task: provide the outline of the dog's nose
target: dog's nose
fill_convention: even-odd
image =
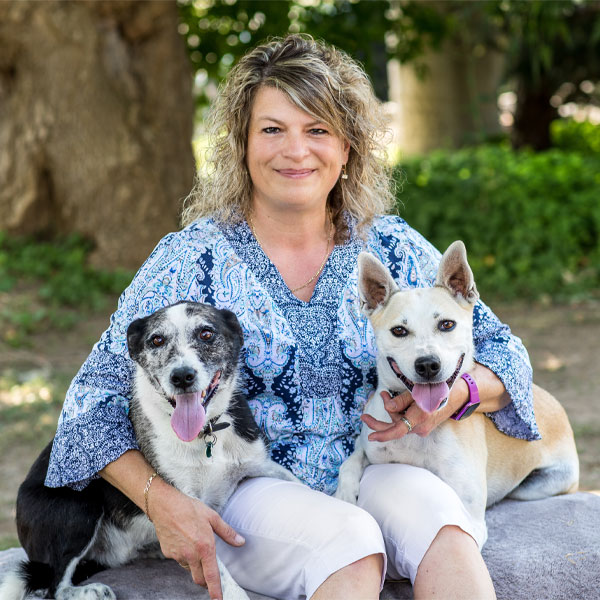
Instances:
[[[441,367],[441,361],[437,356],[429,355],[416,359],[414,366],[417,374],[427,380],[430,380],[434,378],[439,374]]]
[[[180,367],[173,370],[171,374],[170,379],[171,383],[175,386],[184,389],[190,386],[195,382],[196,376],[196,371],[189,367]]]

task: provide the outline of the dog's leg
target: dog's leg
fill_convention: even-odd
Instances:
[[[360,435],[356,440],[354,452],[342,463],[339,473],[338,486],[334,497],[351,503],[356,504],[358,498],[360,486],[360,481],[365,468],[368,466],[369,462],[362,446]]]
[[[0,586],[0,600],[25,600],[27,593],[27,587],[23,577],[21,575],[18,570],[6,574]]]
[[[242,587],[237,584],[222,561],[217,556],[217,560],[221,581],[221,586],[224,600],[249,600],[249,596]]]
[[[267,460],[267,461],[259,463],[256,467],[250,470],[247,476],[252,477],[270,477],[290,481],[297,482],[299,481],[288,469],[271,460]]]
[[[510,498],[521,500],[533,500],[542,499],[550,496],[577,491],[579,475],[578,461],[565,462],[551,466],[534,470],[507,496]]]
[[[82,557],[80,556],[72,560],[66,570],[63,578],[59,584],[56,591],[56,600],[116,600],[116,596],[110,587],[101,583],[96,583],[80,586],[74,586],[72,583],[72,578],[78,564]]]
[[[93,537],[81,553],[70,561],[65,569],[64,574],[56,589],[56,600],[116,600],[116,596],[110,587],[100,583],[96,583],[80,586],[74,586],[72,580],[78,565],[85,557],[96,541],[97,536],[102,524],[102,519],[100,519],[96,526]]]

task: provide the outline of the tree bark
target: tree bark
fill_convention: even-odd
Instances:
[[[551,147],[550,126],[551,122],[559,117],[558,110],[550,104],[550,98],[555,92],[557,87],[550,81],[546,86],[543,81],[536,88],[524,81],[520,81],[517,87],[517,102],[511,138],[513,148],[529,147],[536,151],[546,150]]]
[[[468,143],[477,143],[500,133],[497,99],[497,90],[504,70],[504,57],[491,49],[481,56],[475,56],[451,41],[447,41],[440,52],[428,51],[419,61],[427,66],[426,77],[420,77],[411,63],[402,65],[395,61],[389,61],[390,98],[396,110],[392,117],[396,140],[402,155],[422,154],[437,148],[456,148]]]
[[[107,267],[136,268],[163,234],[177,227],[181,203],[193,183],[194,163],[191,142],[193,123],[192,75],[182,38],[177,34],[178,16],[174,1],[115,1],[89,2],[9,0],[0,3],[0,229],[14,233],[44,236],[78,232],[94,241],[93,263]]]

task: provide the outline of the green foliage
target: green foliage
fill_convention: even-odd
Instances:
[[[178,4],[181,22],[180,31],[185,38],[188,52],[196,73],[198,100],[201,106],[209,101],[217,85],[233,65],[247,50],[270,37],[285,35],[290,32],[306,32],[317,38],[322,38],[348,52],[363,63],[370,74],[385,78],[385,63],[386,59],[384,36],[389,27],[387,17],[390,6],[389,0],[373,0],[365,3],[347,0],[326,0],[315,4],[291,0],[179,0]]]
[[[204,110],[216,93],[217,86],[235,62],[250,48],[269,37],[284,35],[289,32],[305,32],[334,44],[361,62],[373,82],[376,93],[382,100],[387,98],[386,61],[393,56],[403,63],[411,63],[417,74],[427,76],[428,68],[424,57],[427,50],[444,51],[444,42],[449,41],[462,55],[476,59],[493,50],[502,52],[506,58],[506,71],[502,85],[508,85],[518,93],[518,103],[514,126],[513,145],[543,149],[550,147],[548,124],[559,115],[556,110],[561,103],[572,102],[596,104],[600,98],[600,85],[592,89],[591,82],[600,80],[600,2],[595,0],[488,0],[481,2],[457,0],[238,0],[178,0],[181,21],[180,31],[184,36],[196,75],[196,90],[199,107]],[[535,110],[542,105],[546,110]]]
[[[465,242],[479,289],[483,294],[505,299],[550,297],[557,300],[587,295],[600,288],[600,156],[567,150],[553,149],[545,152],[515,151],[504,145],[486,145],[455,151],[437,151],[425,157],[406,160],[396,174],[399,181],[398,208],[401,215],[442,251],[457,238]]]
[[[552,122],[551,127],[551,135],[554,146],[562,149],[582,152],[596,154],[600,155],[600,126],[587,121],[579,122],[568,119],[560,119]]]
[[[12,237],[0,231],[0,318],[1,330],[0,339],[12,345],[22,345],[35,330],[46,325],[67,329],[88,310],[96,310],[103,307],[108,295],[118,294],[131,280],[132,274],[121,270],[110,272],[95,269],[86,264],[91,247],[87,241],[76,235],[52,242],[39,242],[27,237]]]
[[[505,44],[509,59],[509,75],[515,75],[536,88],[544,79],[553,81],[557,86],[565,82],[577,83],[587,78],[596,78],[600,72],[600,4],[595,0],[536,0],[525,2],[521,0],[501,0],[499,4],[504,16],[502,29],[506,35]]]

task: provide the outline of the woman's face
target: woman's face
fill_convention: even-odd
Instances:
[[[315,119],[294,105],[283,92],[272,87],[262,87],[257,92],[253,103],[248,132],[247,164],[253,184],[253,201],[275,209],[288,208],[294,210],[310,209],[324,205],[328,195],[338,179],[343,165],[348,161],[349,143],[336,135],[330,126]]]

